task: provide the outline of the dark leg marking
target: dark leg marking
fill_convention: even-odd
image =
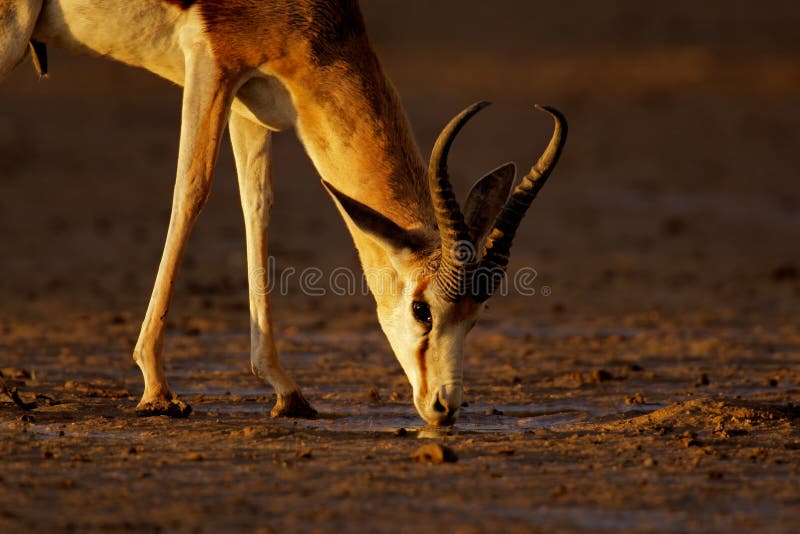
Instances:
[[[35,40],[30,40],[29,44],[30,48],[34,67],[37,73],[40,78],[44,77],[48,72],[48,64],[46,44]]]

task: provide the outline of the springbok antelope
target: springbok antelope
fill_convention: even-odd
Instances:
[[[251,367],[254,374],[274,387],[278,397],[271,416],[311,417],[316,413],[278,361],[268,296],[257,289],[267,287],[267,232],[272,199],[271,134],[294,127],[349,228],[364,269],[389,272],[394,292],[373,288],[379,322],[411,384],[418,413],[431,425],[452,424],[462,403],[462,364],[465,337],[474,325],[485,301],[496,291],[508,263],[511,242],[523,216],[558,160],[567,132],[565,118],[553,108],[536,106],[555,120],[553,137],[542,156],[511,194],[515,165],[504,165],[475,183],[462,212],[448,177],[447,155],[457,133],[486,103],[473,104],[454,118],[441,132],[426,168],[411,132],[406,115],[369,42],[357,0],[0,0],[0,77],[6,74],[30,52],[40,75],[46,71],[46,45],[102,56],[143,68],[184,87],[177,173],[170,221],[155,285],[133,355],[144,376],[144,392],[136,410],[143,415],[186,416],[191,409],[171,392],[164,373],[162,349],[167,315],[186,241],[208,195],[223,129],[229,124],[246,228],[247,258],[250,275]]]

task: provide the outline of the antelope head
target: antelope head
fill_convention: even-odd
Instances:
[[[440,134],[432,152],[428,168],[428,179],[436,226],[431,228],[404,229],[373,209],[342,194],[324,181],[354,235],[365,234],[375,247],[359,247],[370,287],[376,299],[379,322],[412,386],[415,406],[424,420],[433,425],[451,425],[458,415],[463,395],[462,369],[465,337],[474,326],[485,303],[500,286],[508,265],[511,243],[523,217],[555,166],[566,140],[567,124],[562,114],[551,107],[535,106],[555,119],[555,127],[550,143],[538,161],[509,195],[516,171],[513,163],[506,164],[479,180],[470,191],[463,210],[456,199],[448,173],[448,153],[457,135],[466,123],[489,103],[479,102],[469,107],[452,119]],[[380,272],[369,272],[368,265],[381,265]]]

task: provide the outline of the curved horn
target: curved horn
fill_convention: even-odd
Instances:
[[[489,298],[496,290],[502,280],[509,261],[510,250],[513,239],[523,217],[540,190],[544,185],[557,162],[566,140],[568,128],[566,119],[559,111],[551,107],[535,105],[535,108],[548,114],[553,118],[555,125],[553,134],[548,146],[537,162],[516,188],[495,221],[493,227],[486,240],[483,256],[476,276],[483,278],[474,282],[473,292],[477,301],[482,302]]]
[[[433,281],[443,297],[454,302],[458,300],[466,294],[466,285],[470,278],[468,272],[475,262],[475,246],[471,243],[469,229],[464,220],[463,214],[457,201],[449,178],[447,162],[449,151],[457,135],[466,123],[479,111],[490,104],[483,101],[471,105],[451,120],[441,132],[433,148],[428,168],[429,186],[441,239],[441,260]]]

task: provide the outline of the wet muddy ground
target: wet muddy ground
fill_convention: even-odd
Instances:
[[[230,152],[224,148],[211,199],[192,239],[171,313],[166,349],[168,379],[195,411],[188,419],[138,418],[133,414],[143,383],[130,357],[166,230],[177,138],[180,92],[138,70],[51,52],[51,79],[39,83],[25,64],[0,86],[0,370],[6,390],[17,389],[19,404],[0,398],[0,530],[317,531],[363,528],[376,531],[795,531],[800,521],[800,195],[797,190],[800,112],[799,12],[792,2],[775,2],[771,10],[751,10],[744,4],[678,2],[653,14],[632,1],[594,9],[578,3],[555,7],[508,0],[503,10],[466,0],[454,16],[452,2],[366,2],[364,11],[385,65],[404,98],[425,154],[442,123],[465,104],[483,97],[496,102],[459,140],[452,159],[461,195],[479,174],[510,158],[528,166],[546,141],[550,124],[527,107],[538,100],[561,107],[572,123],[564,159],[520,230],[511,268],[535,267],[535,295],[496,297],[468,341],[465,374],[467,404],[456,427],[446,432],[425,427],[412,408],[409,385],[378,329],[370,296],[304,296],[293,282],[273,303],[282,358],[321,415],[315,420],[270,420],[273,394],[249,373],[246,268],[236,186]],[[350,240],[292,133],[275,136],[275,203],[271,245],[278,271],[358,266]],[[458,460],[435,464],[437,449],[415,462],[415,451],[431,443],[447,447]]]

